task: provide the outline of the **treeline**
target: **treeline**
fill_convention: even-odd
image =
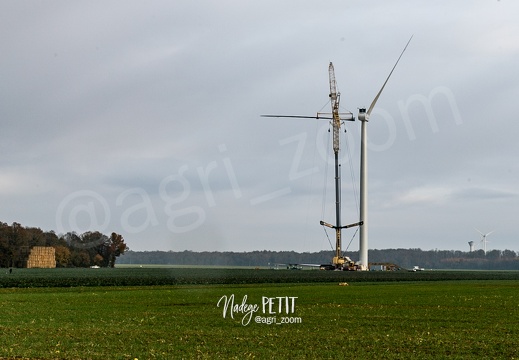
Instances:
[[[224,266],[273,266],[277,264],[329,264],[333,256],[331,251],[310,252],[300,253],[292,251],[265,251],[239,252],[201,252],[185,251],[179,252],[167,251],[129,251],[119,263],[130,264],[185,265]],[[419,249],[387,249],[383,250],[369,250],[369,263],[391,263],[407,269],[417,266],[429,269],[469,269],[492,270],[519,270],[519,259],[516,253],[510,250],[493,250],[486,253],[482,250],[467,252],[448,250],[434,250],[426,251]],[[348,252],[344,254],[354,260],[358,259],[358,252]]]
[[[420,249],[388,249],[384,250],[369,250],[369,262],[392,262],[406,268],[410,268],[417,266],[427,269],[459,269],[482,270],[519,270],[519,260],[518,255],[515,251],[509,250],[493,250],[486,253],[482,250],[470,252],[466,252],[454,250],[434,250],[424,251]]]
[[[24,261],[31,248],[35,246],[46,246],[55,248],[56,262],[56,267],[87,267],[96,265],[102,267],[113,267],[118,257],[126,252],[128,248],[121,235],[114,233],[108,236],[98,232],[86,232],[79,235],[73,232],[58,236],[52,231],[45,232],[38,228],[30,227],[23,227],[20,223],[7,224],[0,221],[0,267],[19,267],[23,266]]]

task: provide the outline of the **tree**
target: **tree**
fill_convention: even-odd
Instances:
[[[492,260],[499,260],[501,256],[501,251],[499,250],[491,250],[493,251],[488,251],[486,254],[486,258]]]
[[[85,250],[74,250],[71,255],[71,262],[73,266],[78,267],[89,267],[90,265],[90,257],[87,251]]]
[[[116,258],[124,253],[128,248],[124,241],[122,235],[113,232],[107,243],[108,261],[108,266],[113,268],[115,265]]]
[[[15,222],[9,225],[0,221],[0,267],[23,267],[32,248],[36,246],[51,246],[55,248],[56,266],[61,267],[73,266],[78,267],[86,267],[94,265],[109,267],[114,267],[116,258],[125,252],[128,248],[121,235],[114,233],[109,237],[97,231],[88,231],[80,235],[74,232],[69,232],[58,237],[53,231],[45,232],[35,227],[24,227],[20,224]]]
[[[58,237],[54,231],[44,232],[45,242],[46,246],[66,246],[66,241],[62,238]]]
[[[97,231],[91,232],[84,232],[80,237],[81,241],[81,247],[87,251],[89,255],[90,259],[90,265],[107,266],[106,264],[102,263],[102,259],[104,256],[99,250],[100,246],[107,242],[108,238],[107,236]],[[101,254],[101,260],[96,256]]]
[[[81,247],[81,238],[74,232],[69,232],[64,235],[63,234],[63,238],[69,248],[77,248]]]
[[[94,258],[94,265],[99,266],[103,266],[104,260],[103,256],[99,254],[96,254]]]
[[[65,267],[69,266],[71,259],[71,253],[67,246],[55,246],[55,252],[56,266],[59,267]]]

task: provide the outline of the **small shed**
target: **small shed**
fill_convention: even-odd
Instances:
[[[386,265],[382,264],[372,264],[374,265],[370,265],[370,271],[387,271],[387,269]]]

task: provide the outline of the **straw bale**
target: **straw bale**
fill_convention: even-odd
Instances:
[[[27,260],[27,268],[56,268],[55,252],[55,248],[51,247],[36,246],[32,248]]]

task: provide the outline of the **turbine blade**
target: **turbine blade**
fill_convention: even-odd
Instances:
[[[404,53],[408,46],[413,36],[411,36],[403,50],[400,55],[395,64],[381,88],[371,104],[367,112],[368,117],[369,116],[382,92],[392,74],[396,67],[400,59]]]
[[[259,115],[262,117],[281,118],[304,118],[319,119],[323,119],[332,120],[333,118],[334,117],[320,116],[308,116],[290,115]]]
[[[481,232],[481,231],[475,228],[475,230],[483,236],[485,235],[485,234]]]

